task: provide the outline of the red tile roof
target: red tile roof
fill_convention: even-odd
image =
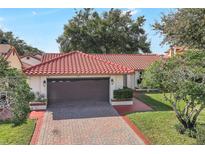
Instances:
[[[44,53],[42,56],[41,63],[42,61],[42,63],[52,59],[63,55],[67,53]]]
[[[24,70],[24,72],[28,75],[76,75],[80,75],[105,74],[109,75],[114,74],[125,74],[134,73],[134,70],[132,69],[119,64],[116,64],[112,62],[102,59],[94,55],[88,54],[83,53],[78,51],[75,51],[64,54],[63,54],[57,57],[44,62],[40,64],[36,65]]]
[[[120,64],[127,67],[131,68],[135,70],[143,70],[150,66],[152,63],[161,59],[161,56],[154,54],[93,54],[96,56],[103,59],[114,62],[115,63]]]
[[[90,54],[102,59],[113,62],[114,63],[122,65],[135,70],[142,70],[146,69],[149,65],[156,61],[161,59],[162,57],[160,55],[154,54]],[[45,53],[42,58],[42,62],[44,62],[60,56],[63,54],[67,54],[65,53]]]
[[[6,59],[9,57],[13,49],[14,48],[10,45],[6,44],[0,44],[0,55],[4,57]]]

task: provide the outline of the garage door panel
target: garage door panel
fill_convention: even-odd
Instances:
[[[89,102],[87,101],[94,102],[108,102],[109,100],[109,79],[107,78],[105,79],[62,79],[64,80],[56,79],[49,79],[48,82],[48,98],[49,104],[66,102],[67,103],[76,101],[81,102]]]

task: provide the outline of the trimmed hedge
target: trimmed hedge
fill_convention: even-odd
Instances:
[[[126,99],[134,97],[133,96],[133,90],[129,88],[124,88],[122,89],[114,90],[114,98],[117,99]]]

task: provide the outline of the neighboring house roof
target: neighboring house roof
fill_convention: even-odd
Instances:
[[[19,56],[14,46],[7,44],[0,44],[0,56],[3,56],[7,61],[8,59],[12,53],[16,55],[21,65],[22,68],[22,64],[23,65]],[[15,66],[11,66],[14,67],[15,69]]]
[[[32,66],[33,65],[30,65],[24,62],[22,62],[23,67],[22,65],[23,69],[26,69]]]
[[[12,49],[12,46],[7,44],[0,44],[0,55],[4,57],[6,60],[8,58],[11,53]]]
[[[23,71],[28,75],[69,75],[81,75],[102,74],[108,75],[115,74],[125,74],[134,73],[134,70],[132,69],[119,64],[116,64],[112,62],[102,59],[94,55],[88,54],[83,53],[78,51],[73,51],[59,56],[50,60],[46,61],[42,63],[31,67]]]
[[[24,55],[26,56],[21,56],[21,59],[26,57],[27,58],[33,58],[39,61],[41,61],[41,58],[37,57],[34,55]]]
[[[155,54],[90,54],[105,60],[110,61],[114,63],[122,65],[126,67],[131,68],[135,70],[142,70],[146,69],[149,65],[156,61],[161,59],[162,57],[162,56]],[[45,53],[44,55],[43,53],[42,62],[43,62],[47,61],[65,54],[67,53]]]
[[[41,60],[42,56],[42,54],[35,54],[34,57],[35,57],[40,60]]]
[[[172,47],[167,51],[165,53],[164,58],[167,59],[175,55],[183,54],[188,48],[184,46],[180,47],[178,46],[174,46]]]
[[[42,55],[41,53],[36,53],[38,54],[27,55],[21,56],[21,60],[23,65],[23,69],[26,69],[30,67],[41,63]]]

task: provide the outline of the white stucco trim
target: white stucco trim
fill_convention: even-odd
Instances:
[[[111,103],[111,105],[115,106],[118,105],[132,105],[133,104],[133,100],[127,101],[116,101],[112,100]]]
[[[135,89],[135,74],[128,74],[127,77],[127,87],[133,89]]]

